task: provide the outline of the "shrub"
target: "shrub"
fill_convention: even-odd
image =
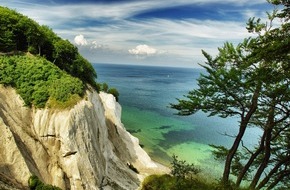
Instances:
[[[170,190],[174,189],[175,183],[175,178],[167,174],[165,175],[153,175],[146,177],[143,183],[142,190]]]
[[[119,98],[119,93],[117,89],[115,88],[110,88],[108,91],[108,93],[113,95],[116,99],[117,103],[119,99],[118,96]]]
[[[179,180],[175,177],[171,175],[165,174],[163,175],[153,175],[146,177],[142,185],[142,189],[140,190],[211,190],[215,189],[218,190],[216,184],[209,184],[200,179],[185,179]]]
[[[109,88],[107,83],[103,83],[102,85],[102,89],[101,90],[105,92],[108,92],[108,88]]]
[[[182,160],[178,160],[178,157],[175,155],[173,155],[173,160],[171,164],[172,166],[171,174],[178,179],[185,179],[189,178],[191,179],[200,172],[200,169],[196,168],[197,167],[193,164],[189,164],[185,162],[187,161]]]
[[[28,183],[30,190],[61,190],[61,188],[51,185],[47,184],[45,184],[40,180],[39,179],[36,175],[32,175],[28,180]]]
[[[209,190],[214,189],[215,185],[213,184],[208,184],[196,176],[200,171],[200,169],[196,168],[193,164],[189,164],[184,161],[180,161],[177,156],[173,155],[173,160],[171,164],[172,169],[171,174],[171,175],[166,174],[164,175],[153,175],[149,176],[145,179],[143,183],[142,190],[181,190],[179,189],[186,190],[193,190],[191,189],[200,190]]]
[[[54,98],[58,101],[63,102],[67,101],[70,97],[71,95],[75,94],[82,95],[84,90],[84,86],[83,84],[79,79],[66,75],[52,82],[50,90],[50,94],[52,98]]]
[[[73,77],[69,75],[65,72],[61,70],[50,62],[43,58],[32,56],[25,55],[21,56],[0,56],[0,84],[9,85],[15,88],[22,98],[27,106],[33,105],[39,108],[44,108],[49,98],[55,99],[57,101],[63,103],[70,100],[72,96],[77,95],[79,98],[83,95],[85,87],[84,83],[78,78]]]

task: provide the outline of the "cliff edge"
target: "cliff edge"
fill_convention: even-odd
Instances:
[[[33,174],[37,175],[43,182],[57,186],[63,189],[81,190],[86,189],[91,190],[104,189],[125,190],[138,189],[140,182],[146,175],[163,169],[151,160],[147,154],[139,145],[138,139],[130,135],[125,129],[121,121],[121,106],[117,103],[112,95],[100,92],[100,94],[93,90],[87,90],[85,98],[76,104],[73,108],[65,110],[59,110],[46,108],[40,109],[24,107],[24,102],[14,89],[9,87],[0,86],[0,174],[10,179],[17,185],[23,188],[28,186],[27,182],[29,177]],[[138,169],[139,175],[132,167]]]

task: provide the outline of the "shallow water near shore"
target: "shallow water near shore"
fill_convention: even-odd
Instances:
[[[224,119],[216,117],[208,117],[205,113],[199,112],[191,116],[176,116],[176,111],[169,108],[170,103],[177,103],[176,98],[181,98],[191,90],[197,87],[197,79],[204,70],[198,69],[190,68],[176,68],[122,65],[102,64],[93,64],[98,74],[98,83],[106,82],[111,87],[117,88],[120,94],[119,101],[122,107],[122,121],[126,129],[140,140],[140,144],[154,160],[167,165],[170,163],[173,153],[181,159],[197,165],[210,172],[214,168],[215,171],[221,173],[222,164],[215,161],[211,153],[212,148],[208,144],[230,146],[233,140],[229,135],[236,135],[238,123],[236,118],[230,118]],[[252,146],[259,135],[259,131],[251,128],[245,139],[246,144]]]

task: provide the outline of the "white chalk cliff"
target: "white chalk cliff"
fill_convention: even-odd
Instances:
[[[85,189],[90,190],[104,189],[125,190],[138,189],[140,181],[145,174],[154,171],[159,170],[158,166],[154,163],[143,149],[139,145],[138,139],[130,135],[125,129],[121,121],[121,108],[112,95],[100,92],[100,94],[92,90],[87,90],[85,98],[78,103],[73,108],[65,110],[45,109],[36,109],[23,106],[23,101],[13,88],[0,86],[0,173],[13,179],[19,184],[23,186],[27,186],[28,178],[33,174],[37,175],[43,182],[55,185],[63,189],[81,190]],[[128,167],[131,163],[141,174],[138,174]]]

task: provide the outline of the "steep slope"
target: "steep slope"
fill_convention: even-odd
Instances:
[[[64,189],[122,189],[126,190],[137,189],[143,174],[158,170],[158,166],[152,162],[148,155],[140,148],[138,140],[130,135],[124,128],[120,120],[121,108],[112,95],[101,93],[99,94],[91,89],[86,91],[85,98],[72,108],[67,110],[46,109],[39,109],[24,107],[24,103],[15,90],[9,87],[0,86],[0,173],[16,181],[19,185],[26,186],[28,178],[33,174],[37,175],[44,182],[58,186]],[[129,165],[136,167],[141,174],[137,175],[133,170],[129,168]]]

